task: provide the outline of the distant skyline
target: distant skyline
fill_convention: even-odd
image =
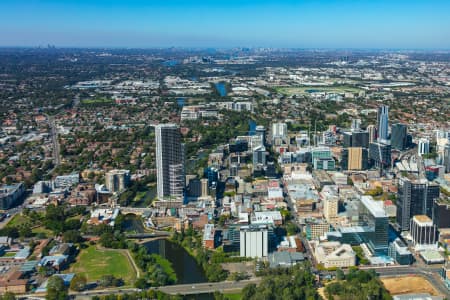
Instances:
[[[115,47],[138,48],[169,47],[250,47],[295,48],[358,48],[435,49],[450,49],[450,0],[438,0],[409,1],[403,0],[362,0],[358,1],[338,0],[283,1],[265,0],[189,1],[175,0],[121,0],[0,0],[0,46],[43,46],[50,44],[59,47]]]

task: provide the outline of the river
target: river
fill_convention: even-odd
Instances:
[[[194,258],[182,247],[177,244],[165,239],[158,240],[152,241],[144,244],[150,253],[155,253],[160,255],[170,261],[177,276],[178,284],[188,284],[195,283],[208,282],[202,268],[198,265]]]
[[[227,92],[225,82],[217,82],[219,83],[215,83],[215,87],[220,95],[222,97],[223,97],[227,96]]]

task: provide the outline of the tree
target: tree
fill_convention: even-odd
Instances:
[[[16,300],[15,294],[10,292],[7,292],[2,295],[4,296],[0,296],[0,300]]]
[[[70,289],[71,289],[78,292],[84,290],[86,286],[87,280],[85,276],[85,275],[80,274],[76,274],[74,278],[72,280],[70,284]]]
[[[341,270],[343,269],[338,268],[336,271],[336,279],[339,280],[343,280],[345,279],[345,275],[343,271]]]
[[[114,237],[113,233],[109,232],[104,232],[100,237],[100,242],[102,246],[107,248],[111,248],[114,241]]]
[[[62,278],[57,276],[53,276],[49,278],[47,286],[47,292],[46,299],[51,300],[65,300],[69,298],[68,293],[68,289],[64,282]]]
[[[33,234],[31,228],[28,226],[24,226],[19,229],[19,233],[20,237],[27,238],[27,237],[31,237]]]
[[[83,241],[83,239],[79,231],[75,230],[69,230],[63,233],[63,238],[64,242],[71,243],[79,243]]]

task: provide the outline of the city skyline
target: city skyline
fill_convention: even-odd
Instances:
[[[450,3],[443,1],[379,1],[375,3],[368,1],[278,1],[228,1],[224,3],[211,3],[207,1],[129,1],[125,3],[118,1],[57,1],[45,0],[41,1],[3,1],[0,5],[0,26],[3,30],[0,39],[0,46],[35,46],[51,44],[60,47],[123,47],[128,48],[179,47],[262,47],[285,48],[354,48],[377,49],[450,49],[450,22],[445,13],[450,10]]]

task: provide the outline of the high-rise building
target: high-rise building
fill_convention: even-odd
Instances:
[[[263,146],[259,146],[253,150],[253,164],[254,166],[261,165],[263,166],[266,165],[266,148]]]
[[[259,125],[257,126],[256,126],[255,130],[255,134],[260,136],[262,141],[262,144],[265,145],[266,145],[266,130],[263,125]]]
[[[450,173],[450,140],[446,146],[445,145],[444,152],[444,157],[443,162],[445,167],[445,171],[446,173]]]
[[[362,119],[352,119],[351,129],[352,131],[355,130],[360,130],[361,120]]]
[[[339,198],[336,196],[328,196],[323,200],[324,206],[323,210],[325,219],[330,223],[334,222],[337,217],[338,213],[338,206]]]
[[[414,246],[416,251],[424,250],[430,248],[437,248],[438,238],[438,231],[436,225],[434,225],[432,221],[428,216],[424,215],[416,215],[411,219],[410,226],[410,232]]]
[[[159,200],[182,200],[185,182],[184,171],[184,148],[181,142],[181,134],[178,126],[174,124],[161,124],[156,126],[155,130],[156,134],[156,156],[157,178],[157,194]]]
[[[334,170],[335,168],[335,162],[331,154],[331,151],[329,147],[315,147],[317,148],[313,148],[311,152],[313,168],[317,170]]]
[[[359,147],[368,148],[369,146],[369,132],[365,131],[357,130],[353,130],[355,131],[344,132],[343,135],[344,139],[344,143],[343,146],[346,147]]]
[[[432,183],[425,179],[404,177],[400,177],[398,185],[397,216],[397,221],[402,231],[407,231],[410,227],[410,221],[413,216],[418,215],[427,215],[428,217],[432,217],[433,211],[433,206],[436,199],[438,199],[440,194],[439,185]]]
[[[391,144],[392,148],[396,149],[401,151],[406,149],[407,145],[407,126],[404,124],[397,123],[399,124],[394,124],[391,129]]]
[[[283,139],[287,137],[288,133],[287,124],[285,123],[273,123],[272,126],[272,138],[281,138]]]
[[[389,107],[385,105],[383,105],[378,108],[377,120],[378,136],[378,140],[384,141],[388,140],[388,136],[389,120],[388,116],[389,112]]]
[[[390,166],[391,162],[391,145],[380,142],[374,142],[369,145],[369,159],[372,165],[376,167],[382,168],[386,168]]]
[[[359,245],[365,242],[371,252],[376,255],[387,255],[388,251],[388,240],[389,220],[382,206],[378,201],[374,201],[371,196],[361,196],[359,201],[356,206],[357,212],[357,220],[352,227],[344,226],[336,226],[337,234],[332,234],[343,243],[348,243],[352,245]],[[356,217],[354,210],[347,212],[347,215],[352,218]]]
[[[368,125],[367,127],[367,131],[369,134],[369,143],[372,143],[376,141],[376,135],[377,137],[376,131],[376,127],[373,125]]]
[[[258,258],[267,257],[269,252],[269,234],[268,229],[266,225],[261,225],[255,226],[252,225],[248,226],[244,226],[240,228],[240,257],[247,257]]]
[[[125,189],[128,185],[130,181],[130,171],[128,170],[119,170],[115,169],[110,171],[105,174],[105,180],[106,188],[111,192],[119,192]]]
[[[351,148],[346,148],[342,149],[342,155],[341,166],[343,170],[366,170],[368,167],[368,151],[366,148],[356,147],[349,147]]]
[[[419,140],[418,147],[418,155],[421,156],[429,153],[430,144],[428,139],[423,138]]]

